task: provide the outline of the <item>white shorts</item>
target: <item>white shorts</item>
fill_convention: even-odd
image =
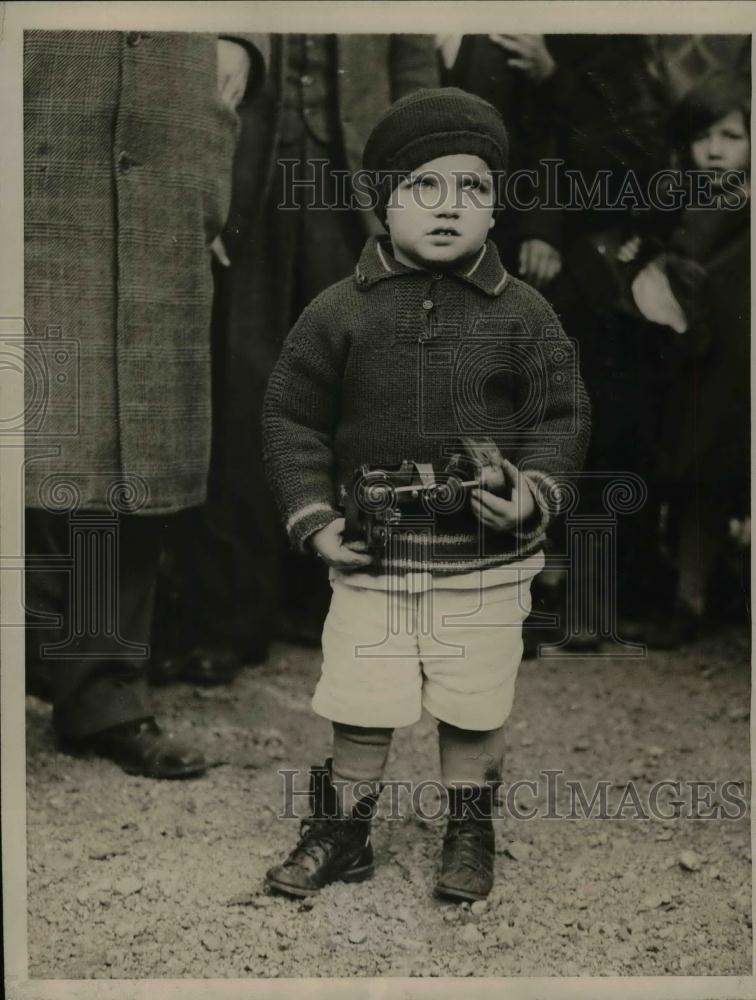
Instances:
[[[419,720],[423,707],[436,718],[465,729],[487,730],[499,727],[510,714],[522,651],[522,623],[531,610],[530,583],[544,565],[541,554],[485,573],[465,574],[464,586],[447,587],[441,582],[429,590],[413,594],[400,584],[390,589],[354,585],[347,574],[331,573],[332,599],[323,630],[323,669],[311,703],[315,713],[333,721],[365,727],[405,727]]]

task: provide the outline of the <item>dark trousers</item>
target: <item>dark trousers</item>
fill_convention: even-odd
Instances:
[[[664,560],[660,542],[659,520],[662,495],[658,472],[663,407],[668,390],[675,333],[614,308],[592,304],[567,270],[545,291],[561,319],[567,335],[576,343],[579,367],[592,405],[591,441],[585,464],[585,474],[577,478],[581,498],[577,509],[578,515],[600,518],[609,513],[603,492],[612,481],[621,483],[624,474],[641,477],[648,497],[639,508],[616,514],[616,548],[612,560],[616,590],[604,590],[607,603],[616,595],[619,614],[628,616],[650,614],[668,599],[672,584],[671,570]],[[585,592],[599,592],[602,587],[592,585],[597,568],[588,565],[578,568]],[[554,534],[556,551],[563,551],[565,523],[559,521]]]
[[[267,487],[262,458],[262,405],[267,381],[286,336],[303,308],[325,287],[352,273],[365,237],[360,218],[351,210],[306,208],[307,201],[322,194],[324,203],[333,203],[334,191],[303,192],[300,208],[282,210],[284,173],[277,169],[267,203],[229,269],[217,269],[213,340],[213,445],[206,506],[181,516],[158,597],[157,617],[162,633],[175,632],[179,651],[189,643],[226,643],[243,657],[265,645],[276,629],[276,620],[283,607],[296,616],[323,619],[330,595],[325,565],[313,557],[297,555],[290,550],[276,505]],[[299,176],[307,174],[306,160],[327,159],[337,169],[341,164],[341,154],[303,134],[298,141],[280,148],[276,158],[300,158],[303,162]],[[312,174],[319,189],[323,175],[317,170]],[[186,629],[170,624],[188,618]]]
[[[125,515],[109,520],[106,515],[54,513],[35,509],[26,509],[26,576],[25,580],[27,688],[52,699],[54,728],[60,737],[71,740],[82,739],[119,724],[152,716],[144,677],[149,644],[164,517]],[[57,624],[43,621],[40,615],[59,616]]]

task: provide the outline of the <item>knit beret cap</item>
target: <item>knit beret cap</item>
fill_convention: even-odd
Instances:
[[[418,90],[401,98],[392,104],[378,121],[368,139],[363,156],[363,166],[367,171],[393,175],[390,184],[384,188],[384,195],[388,194],[401,176],[436,158],[452,154],[479,155],[493,172],[505,172],[508,164],[508,135],[500,114],[490,103],[477,96],[453,87]],[[380,204],[377,213],[382,214]]]

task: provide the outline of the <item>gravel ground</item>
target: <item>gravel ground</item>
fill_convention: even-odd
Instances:
[[[130,777],[108,762],[58,754],[49,730],[49,706],[33,698],[27,699],[29,923],[29,961],[31,978],[201,978],[390,976],[562,976],[751,975],[752,969],[750,820],[637,819],[627,789],[637,787],[641,804],[654,780],[742,781],[750,799],[749,728],[749,654],[746,636],[733,629],[704,644],[645,659],[530,660],[523,664],[508,739],[506,781],[537,780],[548,769],[564,770],[563,779],[610,782],[612,812],[625,794],[627,817],[613,820],[551,818],[545,789],[536,801],[541,815],[527,822],[509,815],[497,823],[497,885],[486,904],[454,906],[433,899],[431,890],[443,829],[442,821],[380,816],[375,825],[376,876],[360,886],[333,885],[305,904],[263,892],[264,873],[298,838],[298,821],[276,819],[283,788],[277,768],[300,768],[324,760],[330,726],[309,712],[309,698],[319,667],[317,652],[279,645],[264,666],[247,670],[228,688],[205,690],[180,685],[156,691],[161,717],[203,748],[217,765],[202,779],[173,783]],[[439,774],[434,722],[426,719],[396,733],[387,777],[434,778]],[[558,787],[557,803],[569,812],[564,787]],[[675,808],[661,795],[667,816]],[[524,805],[535,800],[525,788]]]

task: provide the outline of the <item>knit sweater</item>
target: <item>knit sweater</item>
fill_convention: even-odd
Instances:
[[[292,543],[303,550],[309,537],[339,516],[339,486],[348,486],[360,465],[396,466],[405,459],[443,465],[462,434],[490,438],[525,477],[536,500],[536,515],[513,532],[498,532],[482,526],[469,507],[404,540],[401,548],[377,555],[368,570],[377,574],[416,571],[451,574],[503,565],[541,549],[548,520],[558,512],[560,493],[555,477],[580,469],[589,440],[590,408],[576,365],[576,351],[541,294],[506,273],[490,239],[474,256],[435,273],[408,267],[393,258],[387,237],[370,237],[353,275],[323,291],[303,312],[285,342],[267,387],[263,420],[265,469]]]

